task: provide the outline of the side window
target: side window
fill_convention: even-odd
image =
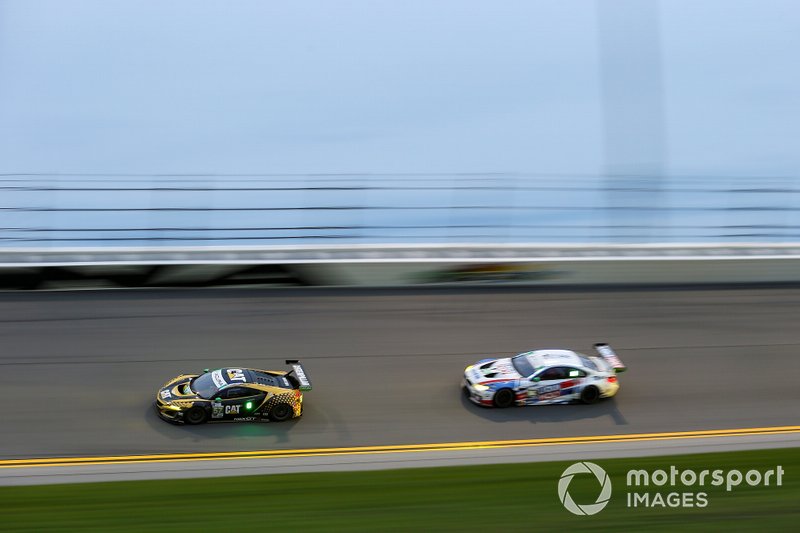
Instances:
[[[565,379],[567,376],[566,369],[563,367],[554,367],[546,370],[542,372],[539,377],[543,381],[552,380],[556,380]]]
[[[579,369],[573,368],[566,368],[567,378],[575,378],[586,377],[587,374],[583,371]]]
[[[225,399],[233,399],[245,397],[255,394],[247,388],[243,387],[230,387],[225,392]]]

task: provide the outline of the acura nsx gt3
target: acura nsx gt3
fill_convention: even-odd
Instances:
[[[292,366],[290,371],[273,371],[244,368],[222,368],[211,371],[205,370],[203,374],[189,374],[177,376],[163,385],[156,395],[155,407],[161,418],[174,423],[199,424],[211,421],[256,421],[261,420],[282,421],[301,416],[303,408],[303,392],[311,390],[311,383],[302,365],[297,360],[287,360],[286,364]]]

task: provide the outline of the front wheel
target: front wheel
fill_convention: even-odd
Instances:
[[[207,415],[206,411],[202,407],[194,406],[187,411],[184,418],[187,423],[193,425],[204,423],[206,421]]]
[[[582,391],[580,397],[582,402],[588,404],[592,404],[598,401],[600,396],[599,390],[594,386],[586,386]]]
[[[510,389],[502,389],[497,391],[494,397],[493,402],[496,407],[500,408],[504,408],[511,407],[514,402],[514,392]]]

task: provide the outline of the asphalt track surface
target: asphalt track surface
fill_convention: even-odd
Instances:
[[[261,289],[162,291],[101,291],[0,294],[0,388],[2,392],[0,458],[14,458],[285,449],[517,439],[797,425],[800,415],[800,288],[576,290],[490,288],[398,291],[307,289]],[[609,342],[629,366],[617,398],[594,405],[549,406],[493,410],[472,405],[461,396],[458,386],[463,368],[481,357],[508,355],[539,347],[561,347],[587,351],[598,341]],[[222,366],[244,366],[283,369],[284,358],[301,358],[314,384],[301,419],[285,423],[227,423],[190,427],[169,425],[157,417],[151,406],[157,387],[175,374]]]

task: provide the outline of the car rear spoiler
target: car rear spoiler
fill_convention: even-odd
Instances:
[[[624,372],[627,368],[622,362],[617,355],[609,345],[605,343],[597,343],[593,346],[597,352],[605,361],[609,363],[616,373]]]
[[[303,367],[298,360],[286,360],[286,364],[291,366],[293,368],[286,374],[294,374],[297,379],[299,383],[299,390],[304,391],[312,390],[312,386],[310,380],[307,375]]]

